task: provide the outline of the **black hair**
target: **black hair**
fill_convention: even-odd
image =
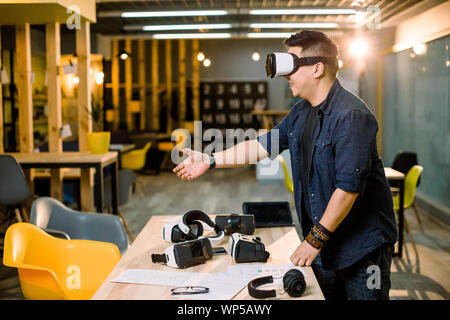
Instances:
[[[322,32],[309,30],[303,30],[294,34],[293,34],[288,38],[283,41],[284,44],[290,47],[298,46],[302,48],[302,56],[321,56],[337,58],[339,53],[338,47],[327,35]],[[330,73],[335,76],[337,72],[337,66],[333,65],[329,65],[330,67]]]

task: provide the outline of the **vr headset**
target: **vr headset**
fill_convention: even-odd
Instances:
[[[292,297],[298,297],[302,296],[306,289],[306,284],[303,273],[297,269],[291,269],[287,271],[283,277],[283,287],[284,291],[288,293]],[[276,290],[261,290],[256,288],[265,284],[272,283],[274,280],[272,276],[266,276],[249,281],[248,288],[249,295],[255,298],[261,299],[273,297],[276,297]]]
[[[203,263],[207,260],[211,259],[213,255],[213,251],[210,240],[205,237],[173,245],[169,247],[165,250],[163,254],[152,254],[151,258],[153,263],[164,263],[168,266],[174,268],[187,268],[199,264]]]
[[[163,240],[173,243],[177,243],[185,241],[197,239],[203,235],[203,226],[201,221],[214,228],[217,235],[213,237],[207,237],[214,246],[221,243],[225,236],[225,232],[218,227],[205,212],[198,210],[191,210],[184,213],[179,222],[165,224],[163,228]]]
[[[230,253],[234,261],[238,263],[251,262],[266,262],[270,255],[270,253],[266,251],[264,245],[259,237],[252,237],[237,233],[231,235],[229,242],[230,248]]]
[[[281,53],[277,52],[266,55],[266,70],[267,76],[273,78],[273,77],[284,76],[290,75],[294,73],[302,66],[306,66],[313,65],[319,62],[338,66],[338,60],[335,58],[318,56],[310,57],[306,57],[298,58],[295,54],[287,53]]]
[[[250,235],[254,234],[255,226],[255,219],[254,215],[244,215],[232,214],[230,215],[216,215],[215,221],[216,225],[228,235],[235,233],[240,233]]]

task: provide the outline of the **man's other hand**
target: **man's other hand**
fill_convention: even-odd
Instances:
[[[319,254],[320,250],[313,247],[306,241],[303,241],[296,249],[290,258],[291,262],[295,265],[301,266],[305,266],[309,267],[317,256]]]
[[[173,170],[177,175],[180,179],[190,181],[202,175],[210,168],[209,159],[208,155],[188,148],[184,148],[180,151],[185,155],[189,156],[180,164],[175,168]]]

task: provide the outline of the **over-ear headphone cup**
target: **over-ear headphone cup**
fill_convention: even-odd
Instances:
[[[283,282],[284,290],[292,297],[298,297],[302,296],[306,289],[306,284],[303,273],[297,269],[291,269],[285,274],[283,278]]]

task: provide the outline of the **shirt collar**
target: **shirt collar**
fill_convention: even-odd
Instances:
[[[331,108],[329,107],[334,101],[339,91],[340,91],[341,85],[338,79],[336,77],[336,79],[328,93],[328,94],[325,100],[317,107],[321,112],[325,114],[329,114]]]

